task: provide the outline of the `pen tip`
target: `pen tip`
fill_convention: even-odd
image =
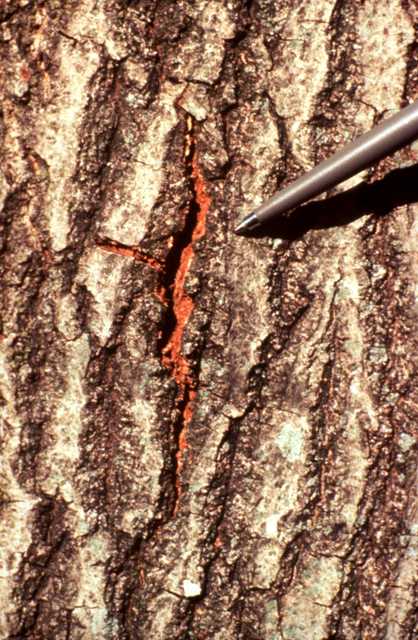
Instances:
[[[252,212],[244,218],[238,226],[234,229],[235,234],[240,235],[246,235],[246,234],[260,225],[260,222],[254,212]]]
[[[244,219],[234,230],[234,233],[237,235],[245,235],[246,230],[246,226],[245,221]]]

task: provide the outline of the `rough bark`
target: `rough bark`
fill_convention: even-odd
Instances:
[[[415,0],[233,0],[51,1],[6,0],[1,7],[1,223],[2,307],[0,383],[2,417],[0,559],[1,638],[35,639],[408,640],[416,636],[417,557],[416,446],[417,402],[416,229],[413,224],[418,198],[417,148],[404,149],[313,205],[304,206],[255,239],[234,236],[233,226],[258,203],[353,137],[418,95]]]

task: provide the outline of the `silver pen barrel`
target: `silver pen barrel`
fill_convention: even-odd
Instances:
[[[418,101],[401,110],[395,115],[385,120],[368,132],[361,136],[302,176],[287,187],[277,193],[246,217],[236,230],[239,233],[249,230],[293,208],[331,188],[388,155],[394,151],[406,145],[418,137]]]

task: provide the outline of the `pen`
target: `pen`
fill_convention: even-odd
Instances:
[[[296,180],[283,190],[278,192],[242,220],[235,230],[238,235],[243,235],[272,219],[331,188],[393,152],[418,138],[418,102],[414,102],[361,136]]]

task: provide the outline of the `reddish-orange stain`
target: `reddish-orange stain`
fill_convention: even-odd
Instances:
[[[28,67],[24,66],[20,68],[20,75],[22,79],[22,80],[27,81],[29,80],[31,75],[30,70]]]
[[[173,289],[173,306],[176,319],[176,325],[170,340],[166,346],[163,362],[168,366],[172,366],[175,380],[181,386],[185,386],[189,372],[189,365],[181,352],[181,342],[184,329],[193,309],[193,301],[184,291],[185,279],[194,255],[193,243],[204,235],[206,224],[206,217],[211,201],[206,192],[204,181],[197,163],[196,154],[194,154],[192,161],[192,173],[198,207],[196,226],[193,231],[190,244],[183,250]]]
[[[182,429],[178,436],[176,483],[177,499],[174,512],[177,510],[181,491],[180,477],[185,451],[187,447],[187,432],[193,413],[193,404],[196,394],[194,387],[194,382],[189,363],[182,353],[182,339],[185,327],[193,310],[193,300],[184,291],[185,280],[194,255],[193,244],[205,234],[206,226],[206,218],[211,202],[206,190],[206,185],[198,164],[196,152],[191,160],[194,189],[197,205],[197,217],[190,243],[183,249],[173,286],[173,310],[176,322],[171,336],[164,349],[162,361],[165,366],[170,369],[179,389],[177,400],[178,404],[185,402],[182,411]],[[97,245],[103,250],[129,257],[147,264],[152,268],[160,272],[164,270],[164,265],[154,258],[146,255],[137,247],[129,247],[109,242],[104,242]],[[164,287],[160,287],[153,293],[162,304],[167,305],[167,292]]]
[[[165,287],[158,287],[153,293],[155,297],[159,300],[162,305],[167,306],[167,298],[166,291]]]
[[[138,247],[135,246],[131,247],[110,243],[98,243],[98,247],[103,250],[109,252],[124,256],[130,257],[137,261],[145,263],[153,269],[157,271],[163,271],[163,265],[159,261],[152,257],[147,255],[140,251]]]
[[[212,199],[207,195],[205,183],[200,170],[195,153],[192,159],[192,174],[196,199],[198,206],[196,225],[192,233],[191,242],[183,250],[173,289],[173,309],[176,320],[176,324],[170,339],[164,350],[163,363],[172,370],[174,378],[179,388],[178,400],[182,401],[187,398],[183,411],[182,429],[178,437],[177,464],[177,477],[176,481],[177,497],[176,512],[181,491],[180,477],[185,451],[187,447],[187,432],[193,413],[193,404],[196,394],[193,388],[194,382],[191,372],[189,363],[182,353],[182,339],[185,327],[193,310],[193,301],[184,291],[185,280],[194,255],[193,243],[204,235],[206,227],[206,218]]]
[[[217,548],[221,548],[223,545],[222,540],[219,534],[218,534],[214,541],[214,546]]]

